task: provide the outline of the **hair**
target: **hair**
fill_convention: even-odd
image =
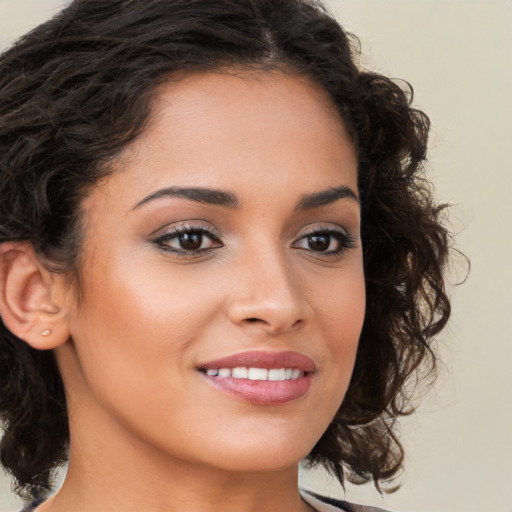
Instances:
[[[436,360],[432,343],[449,318],[450,306],[444,287],[443,271],[449,254],[450,238],[443,224],[443,205],[437,205],[424,171],[429,123],[427,115],[411,107],[412,87],[358,67],[358,41],[346,32],[316,0],[94,0],[76,0],[55,17],[24,36],[0,56],[0,241],[29,241],[56,273],[72,270],[79,266],[81,201],[98,180],[108,174],[111,160],[143,131],[151,115],[151,106],[159,85],[180,74],[227,69],[279,70],[309,77],[329,94],[351,136],[359,158],[358,182],[361,199],[363,257],[367,295],[366,314],[350,386],[334,419],[306,460],[313,465],[323,465],[341,481],[390,485],[403,463],[403,450],[396,433],[396,418],[413,410],[411,385],[432,374]],[[33,497],[50,490],[54,470],[67,459],[69,432],[64,388],[52,351],[36,351],[12,334],[0,321],[0,417],[4,431],[0,447],[1,463],[14,477],[19,495]]]

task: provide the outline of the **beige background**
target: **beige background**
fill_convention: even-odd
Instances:
[[[452,223],[458,234],[458,246],[472,259],[472,272],[466,284],[452,290],[454,305],[453,320],[440,341],[445,363],[437,388],[427,398],[416,415],[403,422],[403,436],[407,449],[407,462],[402,489],[393,495],[382,498],[370,488],[347,488],[347,497],[355,501],[374,504],[404,512],[512,512],[510,489],[512,481],[512,331],[509,323],[512,309],[512,206],[512,170],[510,152],[512,137],[512,61],[512,0],[330,0],[328,4],[345,26],[361,38],[367,65],[395,77],[405,78],[415,86],[417,105],[429,114],[433,122],[430,169],[436,181],[438,197],[453,204]],[[16,37],[54,13],[64,0],[0,0],[0,47],[7,45]],[[342,492],[336,484],[322,474],[304,474],[303,485],[341,496]],[[0,492],[0,511],[9,512],[18,508],[4,478]],[[453,272],[452,282],[457,281],[457,271]]]

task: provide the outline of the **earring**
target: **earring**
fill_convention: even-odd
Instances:
[[[51,335],[52,331],[49,329],[44,329],[46,330],[42,331],[41,336],[46,337]]]

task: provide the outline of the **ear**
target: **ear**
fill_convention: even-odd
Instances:
[[[32,347],[39,350],[52,349],[66,342],[69,338],[68,313],[63,285],[63,276],[57,275],[48,270],[40,261],[30,243],[22,242],[6,242],[0,245],[0,314],[5,325],[13,334],[22,339]]]

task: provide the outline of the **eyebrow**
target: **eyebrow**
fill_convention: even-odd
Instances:
[[[166,197],[173,197],[182,198],[202,203],[231,208],[239,208],[240,204],[236,195],[230,192],[216,189],[197,187],[180,187],[174,186],[161,189],[147,196],[137,203],[132,209],[132,211],[151,201]],[[355,192],[350,188],[346,186],[338,186],[322,191],[305,195],[301,197],[295,208],[295,211],[305,211],[330,204],[338,200],[348,198],[354,200],[359,204],[359,200]]]
[[[315,193],[304,195],[300,200],[295,208],[295,211],[304,211],[330,204],[340,199],[348,198],[354,200],[360,205],[360,201],[355,192],[350,188],[346,186],[339,186]]]
[[[215,189],[196,187],[178,187],[174,186],[159,190],[147,196],[137,203],[132,209],[136,209],[145,204],[151,201],[165,197],[173,197],[182,198],[202,203],[226,207],[231,208],[235,208],[239,207],[239,202],[236,196],[232,193]]]

